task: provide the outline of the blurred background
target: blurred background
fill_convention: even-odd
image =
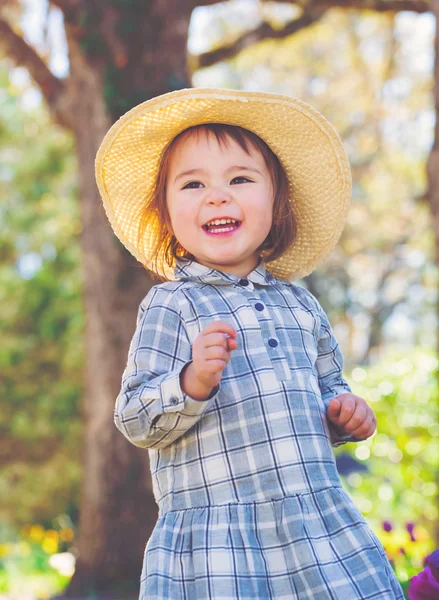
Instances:
[[[0,6],[0,331],[0,599],[37,600],[58,597],[136,599],[144,547],[158,515],[150,483],[147,452],[129,445],[113,425],[113,411],[139,304],[152,283],[146,271],[123,249],[109,227],[94,181],[94,156],[109,126],[129,108],[158,94],[193,85],[278,92],[300,98],[316,107],[337,129],[347,150],[353,173],[353,201],[346,227],[337,247],[322,267],[297,283],[309,289],[325,308],[345,356],[345,375],[355,393],[367,399],[378,417],[378,432],[368,440],[338,448],[335,455],[344,486],[381,541],[399,580],[406,590],[410,578],[423,569],[424,558],[438,546],[438,307],[439,164],[435,140],[435,106],[439,106],[435,54],[435,4],[418,0],[211,1],[181,0],[3,0]]]

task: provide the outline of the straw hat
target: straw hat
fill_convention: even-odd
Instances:
[[[209,88],[194,88],[175,91],[149,100],[128,111],[110,129],[103,140],[96,157],[96,178],[107,215],[116,234],[129,251],[147,268],[152,269],[148,248],[152,248],[158,232],[152,227],[146,231],[143,245],[145,253],[140,252],[138,241],[140,215],[152,196],[162,154],[174,137],[191,126],[206,123],[223,123],[240,126],[253,132],[265,141],[281,161],[289,180],[292,209],[297,222],[297,234],[294,242],[282,256],[265,265],[274,276],[289,280],[301,278],[312,272],[331,252],[339,239],[347,217],[351,195],[351,173],[347,157],[339,137],[332,125],[314,108],[298,99],[276,94]],[[164,265],[166,276],[172,280],[172,271]]]

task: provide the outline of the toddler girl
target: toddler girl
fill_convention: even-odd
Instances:
[[[127,113],[110,129],[99,150],[96,163],[97,180],[110,221],[122,242],[147,268],[169,280],[154,286],[141,304],[115,411],[115,424],[131,443],[149,450],[154,493],[160,516],[146,547],[141,580],[141,600],[403,599],[403,594],[380,543],[343,488],[336,467],[332,446],[365,439],[375,432],[376,420],[366,401],[353,394],[342,375],[343,358],[326,315],[314,295],[292,281],[308,274],[327,257],[339,239],[347,214],[351,190],[350,170],[343,147],[334,129],[315,109],[296,99],[270,94],[213,89],[196,89],[173,92],[146,102]]]

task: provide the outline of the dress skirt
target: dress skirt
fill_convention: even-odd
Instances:
[[[307,599],[358,600],[403,600],[404,595],[381,545],[348,495],[342,487],[331,487],[315,492],[297,494],[265,502],[234,503],[167,512],[159,519],[147,545],[141,579],[140,600],[303,600]]]

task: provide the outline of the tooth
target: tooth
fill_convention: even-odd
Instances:
[[[209,228],[214,226],[217,225],[232,224],[237,225],[239,221],[232,219],[217,219],[209,222],[205,225]]]
[[[231,231],[235,228],[233,227],[228,227],[230,228],[215,229],[211,229],[210,232],[213,233],[222,233],[226,232]]]

